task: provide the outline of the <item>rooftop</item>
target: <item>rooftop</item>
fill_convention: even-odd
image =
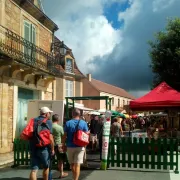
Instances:
[[[92,78],[91,81],[90,81],[95,88],[102,92],[104,92],[115,95],[131,99],[137,99],[132,95],[128,93],[128,92],[123,89],[119,87],[114,86],[110,84],[108,84],[98,80]]]

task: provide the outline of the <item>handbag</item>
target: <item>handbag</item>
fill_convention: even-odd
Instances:
[[[81,130],[78,130],[79,125],[80,121],[79,119],[77,126],[76,125],[76,130],[73,136],[73,143],[78,146],[83,147],[88,145],[89,143],[89,134]]]
[[[34,119],[32,118],[24,129],[21,134],[20,137],[22,140],[30,140],[32,138],[34,130]]]

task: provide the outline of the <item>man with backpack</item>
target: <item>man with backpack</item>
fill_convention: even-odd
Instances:
[[[52,111],[47,107],[42,107],[40,110],[40,116],[31,120],[35,122],[33,122],[33,134],[31,138],[29,139],[30,143],[30,151],[31,167],[30,180],[36,180],[37,178],[37,169],[38,171],[40,165],[42,165],[43,169],[43,178],[44,180],[48,180],[50,163],[51,159],[51,155],[54,155],[54,142],[52,134],[52,123],[50,119],[51,113],[54,111]]]

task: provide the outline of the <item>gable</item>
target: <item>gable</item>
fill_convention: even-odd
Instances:
[[[124,97],[130,99],[134,99],[136,98],[123,89],[109,84],[103,82],[98,80],[92,79],[91,82],[93,86],[101,92],[104,92],[115,95],[122,97]]]

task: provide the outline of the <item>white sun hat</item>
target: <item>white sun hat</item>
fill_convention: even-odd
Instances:
[[[47,107],[42,107],[40,110],[40,112],[44,114],[47,113],[52,113],[54,112]]]

